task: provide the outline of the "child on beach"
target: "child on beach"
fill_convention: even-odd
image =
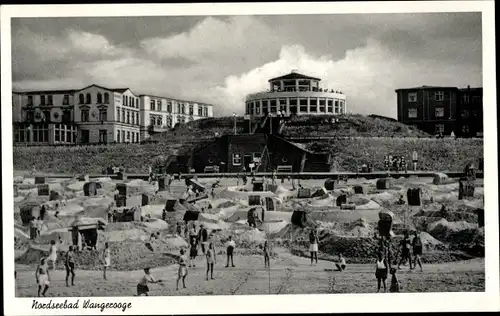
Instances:
[[[156,280],[150,273],[150,268],[145,268],[144,270],[145,274],[141,279],[138,285],[137,286],[137,296],[141,296],[143,294],[148,297],[149,289],[148,284],[151,283],[160,283],[163,281],[161,280]]]
[[[392,276],[391,279],[390,293],[395,293],[400,292],[401,288],[401,286],[396,276],[397,269],[391,268],[390,272]]]
[[[183,288],[186,288],[185,281],[186,277],[188,272],[187,273],[186,259],[184,249],[181,249],[180,252],[180,256],[178,260],[179,265],[178,276],[176,284],[176,290],[180,289],[179,288],[179,282],[182,278]]]
[[[67,288],[69,285],[68,281],[71,273],[71,285],[74,286],[75,272],[74,273],[75,266],[74,255],[73,246],[70,245],[67,253],[66,254],[65,261],[66,275],[66,279],[65,279]]]
[[[269,246],[267,240],[266,240],[263,245],[262,247],[264,258],[265,267],[270,267],[270,263]]]
[[[193,266],[194,268],[195,266],[196,265],[192,262],[196,259],[197,255],[197,245],[195,240],[191,240],[189,256],[189,267]]]
[[[35,274],[36,279],[38,286],[38,297],[40,297],[40,294],[45,297],[47,290],[48,292],[50,281],[50,276],[46,258],[42,258],[39,265],[37,266]],[[42,293],[42,289],[43,287],[43,291]]]
[[[336,263],[335,264],[337,268],[338,271],[344,271],[346,268],[346,261],[341,252],[339,255],[339,261]]]
[[[380,292],[381,284],[382,283],[384,288],[384,292],[386,292],[386,283],[388,268],[387,260],[384,257],[382,252],[379,252],[378,255],[376,266],[376,270],[375,275],[377,279],[377,292]]]
[[[107,277],[106,273],[111,264],[111,253],[108,242],[107,243],[106,241],[105,246],[103,253],[103,260],[104,264],[103,271],[103,277],[106,281]]]
[[[209,243],[208,248],[206,252],[207,266],[206,275],[206,279],[208,282],[208,276],[210,270],[211,279],[215,279],[213,277],[213,271],[214,265],[216,262],[216,254],[213,243]]]

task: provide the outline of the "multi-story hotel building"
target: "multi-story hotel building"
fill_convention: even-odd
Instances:
[[[337,115],[346,113],[346,96],[340,92],[329,89],[320,88],[320,84],[321,79],[308,76],[293,71],[289,74],[269,80],[269,90],[265,92],[260,92],[251,94],[246,97],[246,108],[245,112],[247,115],[258,116],[265,115],[268,113],[276,113],[304,115],[322,115],[326,114]]]
[[[430,134],[436,134],[449,135],[453,132],[456,136],[471,137],[482,136],[482,88],[472,88],[460,89],[452,87],[423,86],[414,88],[400,89],[396,89],[397,97],[397,105],[398,121],[408,125],[412,125]]]
[[[124,142],[136,143],[149,138],[152,134],[165,131],[172,127],[176,124],[213,116],[212,105],[198,102],[185,101],[162,97],[157,97],[135,94],[130,88],[108,88],[97,85],[91,85],[82,89],[77,90],[45,91],[13,92],[12,104],[13,116],[13,135],[15,144],[38,145],[52,145]]]

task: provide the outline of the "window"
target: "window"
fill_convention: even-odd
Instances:
[[[33,105],[33,96],[29,95],[31,96],[28,96],[28,105]]]
[[[287,99],[279,99],[279,110],[284,113],[286,112],[287,106]],[[295,98],[295,103],[297,102]]]
[[[46,104],[45,99],[45,95],[41,95],[40,98],[40,103],[41,105],[45,105]]]
[[[470,96],[468,94],[464,94],[462,97],[462,101],[464,104],[468,104],[470,101]]]
[[[327,102],[327,112],[329,113],[333,113],[333,100],[331,99],[330,98]]]
[[[161,100],[157,100],[157,109],[158,111],[162,111],[162,109]]]
[[[60,127],[59,129],[60,124],[56,124],[55,127],[55,142],[59,142],[61,141],[60,134]]]
[[[121,111],[119,107],[117,109],[117,116],[116,121],[120,122],[120,115]]]
[[[190,104],[189,107],[189,115],[194,115],[194,108],[192,104]]]
[[[335,100],[335,106],[334,113],[336,114],[340,114],[339,103],[339,101],[337,100]]]
[[[136,108],[139,108],[140,101],[139,98],[136,98]]]
[[[64,95],[63,98],[63,105],[69,105],[69,95]]]
[[[130,142],[131,138],[130,140],[130,131],[127,131],[127,142]]]
[[[185,123],[185,117],[183,116],[178,116],[178,123],[182,124]]]
[[[97,94],[97,103],[100,104],[102,103],[102,95],[99,91]]]
[[[345,101],[341,100],[339,105],[340,109],[340,114],[345,114]]]
[[[324,99],[320,99],[319,102],[319,110],[321,113],[325,113],[326,111],[326,100]]]
[[[86,95],[86,102],[87,104],[91,104],[92,102],[91,95],[92,94],[88,93]]]
[[[122,136],[122,142],[126,142],[125,135],[125,131],[122,130],[121,132]]]
[[[72,120],[71,118],[72,116],[72,110],[63,110],[63,114],[62,119],[63,122],[68,122]]]
[[[208,107],[205,107],[204,110],[204,116],[207,117],[209,116],[208,111]]]
[[[46,122],[50,121],[51,119],[50,110],[46,110],[42,111],[43,113],[43,121]]]
[[[135,113],[133,112],[131,112],[131,124],[133,124],[134,126],[135,122]]]
[[[185,114],[185,104],[181,104],[181,113],[184,114]]]
[[[275,100],[271,100],[270,105],[270,112],[273,113],[277,113],[277,109],[276,102]]]
[[[412,109],[408,109],[408,118],[417,118],[418,116],[418,114],[417,109],[416,109],[410,108]]]
[[[444,133],[444,124],[436,124],[435,127],[435,132],[438,133]]]
[[[65,142],[70,143],[74,142],[72,140],[72,131],[69,129],[67,129],[66,133],[66,137]]]
[[[130,111],[127,111],[126,114],[126,123],[129,124],[130,124]]]
[[[107,143],[107,130],[99,130],[99,142],[103,143]]]
[[[127,96],[122,96],[122,100],[123,106],[126,106],[126,102],[127,104],[126,99],[127,101],[126,97]]]
[[[461,113],[461,117],[464,118],[468,118],[469,116],[469,111],[467,110],[462,110]]]
[[[84,97],[83,93],[80,93],[79,96],[79,104],[84,104],[85,102],[84,101]]]
[[[131,106],[131,107],[135,107],[135,98],[131,97],[130,96]]]
[[[203,116],[203,108],[202,106],[198,106],[198,116]],[[249,114],[248,110],[249,106],[249,103],[247,103],[247,113]]]
[[[120,140],[120,135],[121,137],[120,132],[120,130],[118,130],[117,133],[117,141],[119,144]]]
[[[48,126],[47,124],[44,124],[40,125],[34,125],[33,130],[33,141],[36,142],[42,142],[40,143],[48,142]]]
[[[235,166],[237,166],[241,165],[241,155],[239,154],[233,154],[232,160],[232,164]]]
[[[107,121],[107,110],[106,108],[103,108],[99,109],[99,121]]]
[[[106,92],[104,95],[104,102],[105,104],[109,104],[110,102],[109,97],[109,93]]]
[[[443,101],[444,99],[444,92],[442,91],[436,91],[435,94],[435,101]]]
[[[162,126],[163,124],[163,119],[161,115],[160,114],[157,118],[157,124],[158,126]]]
[[[136,124],[139,125],[140,125],[139,118],[139,114],[140,113],[136,112]]]
[[[442,107],[437,107],[439,108],[435,108],[435,117],[439,118],[444,117],[444,108]]]
[[[172,104],[169,100],[167,103],[167,112],[170,113],[172,112]]]
[[[171,116],[167,116],[166,121],[166,125],[167,127],[171,127],[172,125],[172,118]]]
[[[81,121],[84,122],[89,122],[89,110],[85,109],[83,110],[81,110]]]
[[[308,110],[312,113],[318,112],[317,111],[317,99],[313,98],[311,98],[310,101],[310,110]]]
[[[269,112],[274,113],[272,110],[273,108],[276,109],[277,102],[274,99],[269,101],[269,107],[264,108],[263,111],[265,111]]]
[[[299,111],[302,113],[306,113],[308,109],[307,110],[308,100],[306,99],[299,99]]]
[[[53,105],[53,95],[48,95],[47,98],[47,104],[49,105]]]
[[[177,113],[180,113],[180,105],[181,104],[177,103]]]
[[[408,102],[417,102],[417,92],[409,92],[408,95]]]

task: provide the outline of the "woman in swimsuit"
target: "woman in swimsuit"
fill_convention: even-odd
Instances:
[[[216,255],[213,243],[210,243],[206,252],[207,266],[206,275],[206,279],[208,282],[208,275],[210,270],[211,278],[211,279],[215,279],[213,277],[213,271],[214,265],[216,262]]]
[[[103,252],[103,260],[104,264],[103,271],[103,277],[106,281],[107,277],[106,274],[107,270],[110,266],[111,262],[111,254],[108,242],[105,243],[105,248]]]
[[[50,277],[49,270],[46,259],[42,258],[40,263],[37,267],[35,275],[38,286],[38,296],[39,298],[41,293],[45,298],[46,293],[48,290],[50,282]],[[42,293],[42,289],[43,287],[43,291]]]
[[[75,273],[74,271],[75,267],[74,256],[73,246],[69,246],[68,252],[66,254],[65,263],[66,273],[66,277],[65,282],[66,280],[66,286],[69,286],[68,281],[70,275],[71,273],[71,285],[74,286]]]
[[[180,252],[180,256],[178,260],[179,265],[178,276],[176,285],[176,290],[178,290],[179,286],[179,282],[182,278],[183,288],[186,288],[185,281],[187,274],[187,259],[185,255],[184,249],[181,249]]]

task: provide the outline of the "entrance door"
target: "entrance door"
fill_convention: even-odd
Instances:
[[[246,171],[249,172],[250,170],[249,164],[253,162],[252,157],[251,155],[244,155],[244,166]]]
[[[90,137],[89,130],[81,130],[81,142],[85,144],[88,143],[89,143]]]

